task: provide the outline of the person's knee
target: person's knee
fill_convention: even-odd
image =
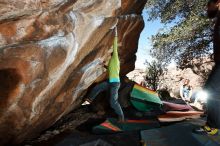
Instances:
[[[97,85],[93,88],[93,90],[98,91],[103,91],[108,89],[108,83],[102,82],[104,83],[101,83]]]

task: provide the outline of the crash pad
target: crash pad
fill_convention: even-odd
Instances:
[[[169,102],[177,104],[181,104],[185,105],[187,103],[185,101],[179,98],[171,98],[168,100],[164,100],[167,102]]]
[[[207,136],[203,136],[201,135],[195,134],[192,132],[194,128],[198,127],[199,126],[189,123],[187,123],[183,122],[185,123],[180,123],[165,127],[156,129],[147,130],[141,131],[141,138],[144,145],[149,146],[219,146],[219,144],[211,138]]]
[[[169,111],[165,113],[166,114],[160,115],[158,116],[158,120],[161,122],[173,122],[182,121],[186,119],[193,119],[200,118],[202,114],[204,114],[203,112],[197,111]]]
[[[118,122],[117,119],[113,118],[108,118],[108,119],[99,125],[96,126],[92,128],[93,133],[97,134],[114,133],[126,131],[141,130],[147,129],[156,128],[160,127],[160,125],[158,121],[156,120],[127,120],[123,122]]]
[[[145,112],[156,109],[161,108],[162,102],[159,97],[157,93],[154,91],[144,87],[138,84],[135,84],[133,88],[131,93],[131,97],[130,99],[132,104],[137,110]]]
[[[216,145],[220,146],[220,136],[209,136],[211,135],[207,136],[197,134],[193,134],[193,137],[199,141],[200,143],[201,144],[205,146],[218,146]]]
[[[101,139],[96,140],[91,142],[89,142],[85,144],[79,145],[82,146],[112,146],[112,145]]]
[[[163,105],[163,109],[166,111],[184,111],[193,110],[193,109],[190,105],[184,104],[186,105],[182,104],[178,104],[170,102],[162,101]]]

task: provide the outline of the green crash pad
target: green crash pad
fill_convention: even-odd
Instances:
[[[136,109],[140,111],[147,112],[152,110],[156,110],[161,108],[162,104],[162,102],[159,97],[157,93],[156,92],[149,89],[141,86],[137,84],[135,84],[133,88],[131,93],[131,97],[130,99],[132,104]]]
[[[157,120],[127,120],[123,122],[118,122],[117,119],[113,118],[110,118],[108,119],[99,125],[96,126],[92,128],[93,133],[97,134],[101,134],[114,133],[126,131],[140,130],[144,130],[153,128],[157,128],[161,126]]]
[[[220,138],[214,136],[212,136],[216,138],[211,138],[207,136],[195,134],[191,131],[195,128],[199,126],[195,125],[192,125],[194,124],[183,122],[185,123],[180,123],[165,127],[156,129],[148,130],[141,131],[141,136],[142,140],[146,146],[219,146],[219,141],[218,141]]]

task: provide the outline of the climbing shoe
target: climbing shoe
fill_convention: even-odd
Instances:
[[[88,97],[81,105],[87,105],[91,104],[92,100],[91,101]]]
[[[214,136],[215,135],[219,135],[219,129],[208,127],[210,126],[204,125],[206,126],[203,126],[193,130],[194,133],[204,135],[209,135]]]

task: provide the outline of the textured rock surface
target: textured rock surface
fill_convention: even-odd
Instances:
[[[118,26],[119,38],[119,51],[121,58],[121,74],[123,75],[134,69],[135,54],[137,47],[140,32],[143,28],[143,20],[140,14],[146,2],[146,0],[67,0],[0,0],[0,134],[0,141],[1,145],[8,143],[18,143],[27,138],[33,137],[37,135],[43,130],[49,127],[64,115],[77,106],[81,98],[88,87],[96,81],[104,79],[106,75],[105,70],[98,64],[103,60],[108,60],[113,37],[113,31],[109,29],[115,24],[117,18],[119,18]]]
[[[200,76],[196,74],[189,68],[182,70],[175,67],[169,67],[165,75],[163,76],[161,80],[162,80],[160,86],[161,89],[165,88],[169,91],[171,96],[174,97],[180,97],[180,90],[179,92],[180,87],[183,83],[184,79],[189,79],[190,81],[190,85],[192,86],[193,90],[197,90],[201,88],[204,82],[203,78]]]
[[[179,90],[180,86],[182,83],[183,79],[188,79],[190,80],[190,84],[193,88],[193,90],[197,90],[201,88],[203,85],[205,80],[203,75],[206,73],[210,72],[211,67],[212,69],[213,63],[211,62],[209,62],[205,64],[196,68],[196,65],[193,69],[189,68],[183,69],[178,69],[175,67],[168,67],[166,73],[162,76],[159,84],[159,89],[166,89],[170,92],[171,96],[175,97],[179,97]],[[137,69],[128,74],[128,77],[135,82],[140,84],[142,80],[143,82],[144,80],[144,76],[145,78],[146,74],[144,71],[145,70]],[[196,75],[194,72],[196,70],[198,71]]]

